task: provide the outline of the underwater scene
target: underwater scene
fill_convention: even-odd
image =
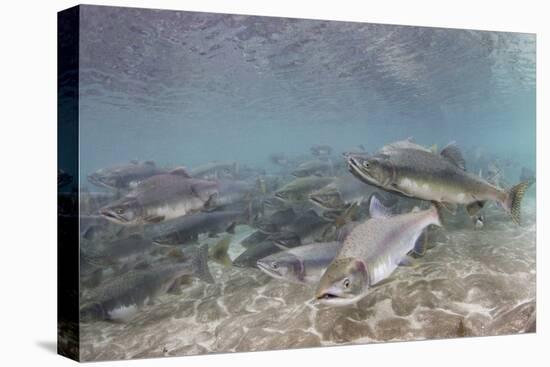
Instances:
[[[536,279],[535,34],[516,33],[94,6],[80,6],[79,59],[79,172],[59,172],[58,186],[78,189],[80,234],[80,358],[89,361],[234,352],[525,333],[536,331]]]

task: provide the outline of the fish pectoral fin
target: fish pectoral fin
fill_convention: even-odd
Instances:
[[[416,241],[413,251],[412,251],[414,255],[420,257],[424,256],[427,250],[428,246],[428,233],[427,227],[418,238]]]
[[[181,277],[174,280],[174,281],[169,287],[167,293],[169,294],[176,295],[180,295],[182,294],[182,290],[181,288],[182,284],[182,280]]]
[[[457,212],[457,204],[445,202],[440,202],[441,207],[445,209],[450,213],[454,216]]]
[[[417,264],[417,260],[415,259],[410,255],[406,255],[404,258],[399,261],[398,265],[401,266],[406,266],[408,267],[413,266]]]
[[[476,201],[472,203],[467,205],[466,208],[467,212],[470,217],[472,217],[478,213],[483,207],[485,205],[485,201]]]
[[[157,223],[162,222],[165,218],[165,216],[157,215],[151,215],[144,218],[144,221],[148,223]]]
[[[458,147],[457,147],[455,142],[451,142],[445,147],[441,150],[440,155],[442,156],[457,167],[465,171],[466,170],[465,161],[463,157],[462,153]]]

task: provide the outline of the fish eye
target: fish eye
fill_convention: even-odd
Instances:
[[[271,265],[273,269],[276,269],[274,270],[278,269],[278,263],[274,262],[271,264]]]
[[[119,208],[115,209],[115,212],[118,214],[122,214],[124,213],[124,209],[122,208]]]
[[[345,278],[343,281],[343,284],[344,288],[347,288],[345,289],[349,288],[350,284],[350,282],[349,278]]]
[[[369,167],[370,169],[370,165],[368,161],[364,161],[363,163],[363,167],[368,169]]]

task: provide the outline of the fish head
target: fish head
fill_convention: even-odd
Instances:
[[[293,190],[279,189],[274,195],[277,199],[285,201],[291,201],[293,200],[295,195]]]
[[[167,234],[169,235],[158,236],[160,237],[155,237],[153,240],[153,244],[157,245],[158,246],[171,246],[176,245],[182,243],[182,241],[178,240],[178,236],[174,234]]]
[[[319,283],[316,293],[316,298],[320,303],[332,306],[344,306],[353,304],[364,296],[369,286],[368,274],[366,265],[362,260],[355,258],[343,258],[334,260],[324,273]]]
[[[369,156],[358,154],[350,154],[346,156],[348,167],[351,173],[361,180],[367,183],[382,187],[387,187],[394,181],[395,171],[394,167],[390,160],[388,155],[384,154],[378,154],[373,156]]]
[[[116,174],[105,169],[101,169],[87,176],[89,182],[95,185],[100,187],[111,188],[115,188],[119,187],[119,176]]]
[[[310,170],[299,167],[298,167],[291,171],[291,175],[295,177],[305,177],[309,175],[309,171]]]
[[[190,194],[200,199],[204,203],[210,202],[211,203],[218,198],[219,192],[219,184],[217,181],[200,179],[199,180],[191,179],[192,181],[190,187]]]
[[[124,199],[120,201],[114,203],[100,209],[100,214],[105,218],[110,221],[118,224],[129,225],[136,223],[140,218],[142,213],[142,209],[137,200],[131,198],[129,199]]]
[[[341,208],[345,206],[345,202],[343,201],[339,191],[333,188],[326,187],[313,193],[309,197],[310,201],[321,206],[322,207],[330,209],[334,209]]]
[[[292,254],[283,252],[258,260],[256,264],[259,269],[272,277],[279,279],[288,280],[299,279],[302,275],[303,265],[300,259]]]

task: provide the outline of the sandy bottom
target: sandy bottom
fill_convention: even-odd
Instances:
[[[145,308],[128,323],[98,322],[80,325],[81,358],[88,361],[201,354],[212,352],[239,352],[362,343],[509,334],[536,331],[535,205],[534,199],[526,198],[523,208],[523,223],[521,227],[514,224],[497,208],[487,210],[487,224],[482,230],[466,229],[448,229],[432,236],[433,248],[413,266],[399,268],[389,279],[373,289],[371,294],[354,306],[343,308],[332,308],[312,302],[314,288],[281,282],[270,278],[258,270],[223,267],[214,263],[210,265],[217,284],[206,284],[195,280],[183,286],[180,294],[168,294],[160,298],[156,304]],[[243,249],[235,243],[230,250],[233,258]],[[235,242],[247,234],[242,229],[234,238]]]

